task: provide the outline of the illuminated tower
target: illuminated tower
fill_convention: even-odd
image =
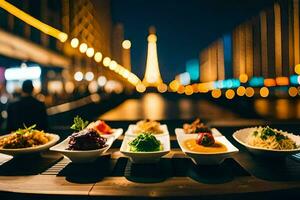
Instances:
[[[144,74],[143,84],[147,87],[156,87],[163,83],[160,72],[159,67],[157,53],[157,44],[156,46],[157,37],[155,33],[155,29],[154,27],[150,27],[149,30],[149,35],[147,39],[148,41],[148,48],[146,65],[145,76]]]

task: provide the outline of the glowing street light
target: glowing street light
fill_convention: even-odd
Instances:
[[[105,57],[103,60],[103,65],[106,67],[108,67],[111,61],[112,60],[108,57]]]
[[[109,64],[109,69],[114,70],[116,69],[118,64],[117,63],[116,61],[112,60]]]
[[[261,97],[267,97],[269,94],[269,89],[267,87],[263,87],[260,89],[260,93]]]
[[[94,56],[94,49],[91,47],[86,50],[86,55],[91,58],[92,57]]]
[[[71,47],[76,48],[79,46],[79,40],[77,38],[73,38],[71,41]]]
[[[81,53],[85,53],[87,51],[88,47],[86,43],[82,43],[81,45],[80,43],[79,50]]]
[[[101,63],[102,57],[102,53],[98,52],[96,52],[94,56],[94,60],[99,63],[100,61]]]
[[[83,73],[79,71],[74,74],[74,79],[77,81],[82,81],[83,79]]]
[[[86,80],[88,81],[92,81],[94,78],[94,73],[90,71],[88,72],[86,72],[85,77]]]
[[[128,40],[124,40],[122,43],[122,47],[125,49],[130,49],[131,47],[131,42]]]

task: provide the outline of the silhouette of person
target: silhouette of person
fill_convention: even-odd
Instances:
[[[31,80],[25,80],[22,85],[22,93],[21,97],[12,102],[8,104],[7,112],[8,116],[7,121],[7,131],[9,132],[17,130],[19,128],[23,128],[25,124],[27,127],[36,124],[36,128],[42,130],[43,130],[47,128],[47,117],[46,108],[44,103],[39,101],[32,96],[32,95],[34,88]]]

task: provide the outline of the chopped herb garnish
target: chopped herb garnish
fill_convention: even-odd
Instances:
[[[77,116],[76,116],[73,121],[73,124],[70,128],[74,130],[79,131],[83,130],[89,123],[88,121],[84,121],[81,117]]]
[[[29,132],[29,133],[33,131],[36,126],[36,124],[32,125],[33,126],[28,127],[24,124],[23,123],[24,128],[20,128],[16,131],[15,132],[16,134],[20,134],[21,135]]]

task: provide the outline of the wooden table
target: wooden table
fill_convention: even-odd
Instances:
[[[94,163],[77,165],[71,164],[68,159],[54,153],[44,153],[45,158],[28,158],[15,161],[12,160],[0,166],[0,199],[25,199],[35,197],[50,199],[98,199],[135,198],[137,199],[155,197],[162,199],[180,198],[187,199],[198,198],[207,199],[266,199],[289,198],[300,199],[300,162],[289,159],[279,161],[258,159],[252,156],[242,147],[233,140],[231,136],[234,130],[241,128],[223,125],[218,129],[234,144],[241,150],[234,157],[226,160],[221,166],[207,167],[197,167],[180,150],[174,136],[171,136],[172,151],[161,159],[157,165],[134,165],[118,151],[122,140],[117,141],[107,155],[100,158]],[[173,127],[179,123],[170,122]]]

